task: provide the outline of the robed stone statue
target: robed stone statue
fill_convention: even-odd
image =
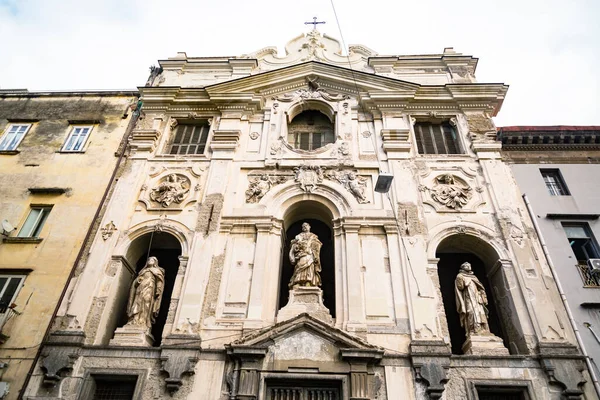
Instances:
[[[149,257],[146,264],[139,273],[133,282],[131,286],[127,309],[128,321],[127,325],[132,326],[138,326],[146,328],[150,328],[155,321],[159,311],[165,283],[165,272],[163,268],[159,267],[157,257]]]
[[[289,284],[290,290],[296,286],[304,286],[321,287],[321,279],[320,274],[321,270],[320,257],[320,252],[322,244],[319,240],[317,235],[310,232],[310,225],[306,222],[302,224],[302,232],[297,235],[291,242],[291,246],[289,254],[290,263],[294,266],[294,272]]]
[[[472,271],[470,263],[464,262],[461,266],[455,281],[455,292],[457,308],[460,318],[460,324],[465,329],[467,338],[473,335],[490,335],[488,323],[488,300],[485,292],[485,288]]]

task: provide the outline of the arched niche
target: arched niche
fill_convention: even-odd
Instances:
[[[119,286],[119,305],[117,309],[116,328],[124,326],[128,321],[127,312],[127,306],[131,284],[139,272],[146,264],[148,257],[157,257],[160,266],[165,272],[165,284],[160,306],[160,310],[155,323],[152,327],[151,333],[154,338],[153,346],[160,346],[164,327],[167,320],[171,298],[180,263],[180,257],[182,253],[182,246],[180,240],[175,236],[167,232],[156,231],[144,233],[131,241],[124,255],[125,259],[134,272],[129,279],[123,279]]]
[[[329,104],[320,101],[308,100],[292,105],[287,112],[286,141],[288,146],[296,151],[305,152],[320,152],[331,146],[336,140],[335,113]]]
[[[291,240],[300,233],[304,222],[309,223],[312,232],[316,234],[322,243],[320,258],[322,268],[321,275],[323,295],[323,302],[334,318],[336,310],[335,281],[335,253],[333,231],[333,214],[330,209],[320,202],[311,200],[306,200],[294,204],[286,210],[283,220],[283,248],[278,306],[279,310],[287,304],[289,295],[289,289],[288,285],[292,276],[294,269],[289,259],[290,245]]]
[[[462,346],[466,339],[465,329],[460,326],[460,321],[456,306],[455,281],[461,266],[464,262],[469,262],[475,275],[484,286],[488,299],[487,307],[489,311],[488,321],[491,332],[502,339],[505,345],[512,354],[517,353],[515,346],[510,343],[520,339],[509,333],[513,330],[507,328],[510,318],[505,314],[510,302],[505,295],[500,296],[497,292],[498,287],[503,288],[503,279],[491,276],[501,265],[501,259],[494,247],[484,240],[472,235],[464,234],[454,234],[441,240],[436,249],[436,258],[438,258],[438,273],[440,288],[452,350],[452,354],[463,354]]]

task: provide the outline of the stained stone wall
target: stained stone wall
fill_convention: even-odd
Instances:
[[[531,398],[549,399],[564,394],[577,398],[596,398],[581,366],[581,356],[551,274],[545,262],[508,166],[501,159],[491,117],[498,113],[508,87],[501,84],[473,84],[476,59],[446,49],[442,55],[417,57],[380,57],[364,46],[353,46],[349,61],[357,69],[349,71],[347,58],[339,56],[337,41],[315,31],[292,40],[287,47],[295,50],[280,58],[269,48],[235,59],[193,59],[183,53],[162,62],[142,91],[144,117],[129,140],[127,163],[106,206],[105,218],[120,228],[111,238],[94,237],[86,265],[74,280],[59,317],[74,316],[81,325],[57,328],[52,335],[65,357],[45,357],[27,393],[33,398],[41,392],[43,380],[68,381],[73,374],[82,378],[97,365],[124,374],[137,363],[152,380],[145,378],[144,391],[160,397],[169,390],[175,398],[265,399],[268,387],[275,383],[303,385],[328,380],[341,384],[343,399],[428,399],[465,397],[480,382],[531,387]],[[110,342],[109,319],[115,309],[127,266],[110,262],[145,255],[138,239],[153,232],[171,234],[181,245],[180,265],[160,348],[121,348]],[[449,331],[438,278],[438,253],[470,253],[481,260],[506,328],[510,348],[485,346],[475,355],[451,354]],[[288,283],[281,278],[287,229],[304,220],[318,220],[331,227],[334,258],[322,267],[334,272],[335,320],[311,314],[280,315],[277,296]],[[308,153],[287,142],[288,123],[303,110],[319,111],[334,121],[336,141]],[[417,154],[415,122],[449,123],[455,133],[459,154]],[[203,155],[170,155],[169,148],[176,125],[209,120],[209,139]],[[158,188],[173,176],[178,177],[171,201],[156,201]],[[381,170],[394,176],[389,195],[374,191]],[[65,386],[60,396],[73,396],[77,388]],[[101,297],[112,307],[97,307]]]

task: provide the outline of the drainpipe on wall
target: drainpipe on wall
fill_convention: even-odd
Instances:
[[[560,295],[562,301],[565,307],[569,321],[574,330],[576,339],[585,359],[594,387],[598,395],[600,396],[600,386],[596,374],[589,356],[586,350],[578,328],[573,316],[569,305],[556,271],[549,254],[548,249],[540,229],[535,215],[526,194],[523,194],[522,196],[536,232],[540,241],[542,248],[545,257]]]
[[[85,251],[86,245],[96,231],[94,228],[110,190],[115,183],[115,178],[126,152],[128,140],[139,117],[142,103],[138,95],[136,108],[127,126],[121,144],[121,152],[114,154],[119,156],[117,161],[95,213],[81,246],[69,275],[64,286],[46,330],[30,369],[20,390],[17,400],[22,400],[28,385],[37,365],[43,349],[50,334],[50,330],[66,294],[77,267]],[[127,108],[132,107],[128,105],[122,117],[127,119]]]

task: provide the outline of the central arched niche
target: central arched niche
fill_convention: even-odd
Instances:
[[[289,114],[290,119],[287,129],[287,143],[296,149],[307,151],[313,151],[335,142],[335,133],[333,117],[325,113],[320,109],[307,109],[295,115]]]
[[[493,247],[484,241],[473,236],[460,234],[448,237],[439,244],[436,251],[436,256],[439,260],[438,265],[438,274],[443,302],[453,354],[463,354],[462,346],[466,339],[464,328],[460,326],[459,315],[456,308],[455,285],[455,279],[459,272],[461,264],[469,262],[475,275],[484,286],[488,297],[488,305],[489,315],[488,320],[490,331],[502,339],[506,348],[513,354],[514,346],[510,346],[506,328],[500,322],[506,319],[500,314],[500,307],[504,308],[497,295],[492,289],[488,275],[499,259],[497,254]]]
[[[165,270],[165,285],[161,301],[160,309],[154,325],[152,326],[151,333],[154,338],[153,347],[160,347],[163,331],[168,315],[171,297],[180,262],[179,257],[182,252],[181,245],[178,239],[174,236],[168,233],[159,231],[152,233],[147,233],[137,238],[132,242],[127,251],[125,257],[131,266],[135,267],[136,272],[134,278],[144,266],[148,258],[152,256],[157,257],[160,267]],[[128,319],[126,310],[129,296],[130,282],[125,297],[125,302],[120,309],[120,314],[117,320],[117,327],[121,327],[125,325]]]
[[[301,232],[301,223],[308,222],[311,227],[311,231],[317,235],[322,244],[320,256],[322,269],[321,274],[324,306],[328,308],[333,318],[335,318],[335,259],[333,233],[332,226],[333,214],[326,206],[316,201],[307,200],[296,203],[287,210],[284,216],[283,234],[283,249],[278,308],[280,309],[288,303],[289,291],[288,285],[293,274],[294,269],[289,259],[290,241]]]

